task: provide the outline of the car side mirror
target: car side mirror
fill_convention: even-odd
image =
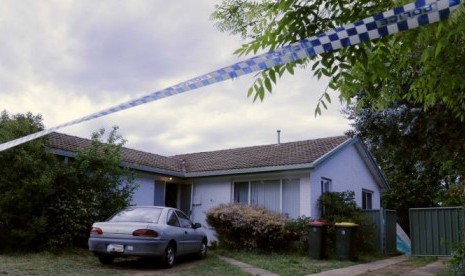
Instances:
[[[195,229],[200,228],[203,226],[199,223],[194,223],[193,228]]]

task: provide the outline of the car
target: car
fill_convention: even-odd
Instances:
[[[131,206],[117,213],[104,222],[96,222],[92,225],[88,242],[89,250],[96,255],[102,264],[111,264],[116,257],[138,256],[141,257],[159,257],[165,267],[169,268],[173,266],[177,257],[182,255],[195,254],[201,258],[205,258],[207,253],[207,248],[208,242],[206,233],[202,228],[201,224],[192,222],[185,213],[178,209],[169,207],[153,206]]]

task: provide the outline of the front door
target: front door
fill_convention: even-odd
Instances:
[[[164,205],[170,207],[179,209],[189,216],[191,215],[191,204],[192,184],[188,184],[168,183],[167,181],[165,188],[165,192]]]

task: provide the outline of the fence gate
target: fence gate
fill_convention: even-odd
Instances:
[[[397,253],[396,232],[396,222],[397,220],[396,211],[392,210],[382,209],[375,209],[373,210],[363,210],[365,215],[369,220],[373,222],[374,226],[374,232],[373,243],[380,253],[389,255]]]
[[[410,224],[410,235],[412,251],[412,256],[450,256],[453,248],[453,245],[460,240],[460,235],[465,229],[465,215],[463,208],[459,207],[452,207],[448,208],[412,208],[409,210]]]

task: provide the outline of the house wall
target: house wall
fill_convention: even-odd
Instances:
[[[355,199],[358,206],[362,207],[362,189],[366,189],[373,192],[372,207],[374,209],[380,208],[380,189],[371,173],[368,169],[354,145],[350,145],[340,150],[337,154],[336,154],[323,162],[314,169],[311,174],[311,210],[310,217],[317,218],[320,216],[317,203],[321,193],[321,181],[322,177],[331,179],[331,191],[337,192],[341,192],[350,190],[355,192]]]
[[[209,209],[222,203],[229,203],[231,200],[231,182],[230,177],[216,177],[212,178],[206,178],[196,179],[193,181],[192,212],[192,221],[201,223],[206,231],[209,241],[217,240],[214,231],[206,222],[206,216],[205,214]]]
[[[223,203],[228,203],[233,202],[233,183],[237,181],[248,181],[273,179],[296,178],[300,179],[300,195],[299,193],[300,201],[300,215],[309,215],[311,207],[310,200],[310,174],[308,170],[304,171],[294,171],[283,173],[248,174],[244,175],[228,176],[223,177],[201,178],[195,179],[193,182],[192,219],[194,222],[198,222],[205,226],[205,228],[208,232],[208,236],[209,240],[216,240],[214,234],[214,230],[207,225],[205,213],[211,208]]]
[[[134,181],[139,187],[135,191],[131,203],[133,205],[154,205],[155,185],[154,186],[155,180],[155,175],[146,173],[138,172],[138,173]]]

